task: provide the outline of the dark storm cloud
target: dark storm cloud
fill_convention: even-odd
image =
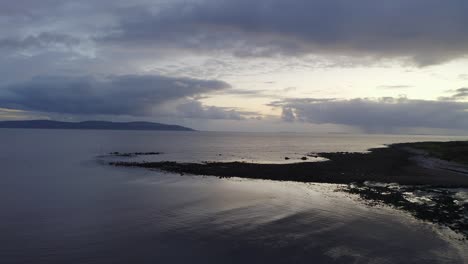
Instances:
[[[6,108],[32,111],[82,115],[126,115],[143,116],[150,115],[154,108],[166,102],[196,96],[202,94],[229,88],[228,84],[221,81],[183,78],[172,78],[154,75],[125,75],[121,76],[112,76],[100,79],[91,77],[38,77],[22,83],[0,87],[0,107]]]
[[[409,57],[422,65],[433,64],[468,54],[468,2],[463,0],[442,1],[438,0],[399,0],[389,1],[361,0],[357,1],[337,0],[209,0],[175,4],[156,13],[133,8],[126,12],[122,12],[114,34],[107,35],[104,39],[118,43],[210,50],[214,49],[229,50],[240,56],[268,56],[279,54],[329,53],[343,55],[365,54],[386,57]]]
[[[312,98],[300,99],[290,99],[274,102],[269,105],[283,109],[283,119],[286,121],[299,121],[317,124],[339,124],[359,127],[367,131],[377,131],[384,132],[395,128],[414,127],[442,128],[455,129],[468,129],[468,103],[462,102],[446,101],[414,100],[406,98],[396,98],[386,97],[384,98],[374,99],[362,98],[346,100],[336,99],[316,99]]]

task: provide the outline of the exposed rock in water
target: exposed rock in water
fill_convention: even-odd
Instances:
[[[160,152],[135,152],[127,153],[115,152],[111,152],[110,155],[122,157],[128,157],[141,156],[156,155],[160,155],[164,153]]]
[[[462,199],[457,199],[457,190],[452,190],[419,186],[402,186],[394,184],[349,184],[349,186],[339,189],[346,192],[359,195],[365,202],[371,205],[385,204],[411,213],[416,218],[438,224],[442,226],[446,226],[459,233],[464,235],[466,241],[468,237],[468,203]]]
[[[371,181],[391,183],[398,183],[404,185],[427,185],[443,187],[468,187],[468,175],[461,174],[453,171],[421,167],[412,159],[413,155],[397,145],[392,147],[374,149],[367,153],[319,153],[319,156],[328,160],[317,162],[305,162],[281,164],[265,164],[237,162],[217,162],[195,163],[160,162],[113,162],[109,163],[116,166],[139,167],[158,169],[171,172],[198,175],[207,175],[223,177],[237,177],[286,181],[311,182],[334,183],[346,183]],[[284,160],[291,160],[288,156]]]
[[[374,204],[387,204],[412,213],[416,218],[446,226],[468,237],[468,199],[454,197],[455,190],[440,189],[443,187],[468,187],[468,174],[459,169],[455,170],[451,167],[437,166],[425,156],[436,150],[442,158],[449,154],[457,157],[457,161],[468,161],[468,144],[462,144],[457,148],[453,149],[457,144],[439,143],[406,143],[392,145],[387,148],[373,149],[366,153],[317,153],[316,156],[327,160],[319,162],[303,162],[280,164],[263,164],[240,162],[216,162],[194,163],[162,162],[108,162],[111,166],[140,167],[161,170],[186,175],[208,175],[222,177],[235,177],[284,181],[335,183],[349,184],[343,191],[358,195],[369,203]],[[420,149],[429,149],[428,154],[421,155],[408,150],[416,147]],[[112,155],[145,155],[141,153],[120,153],[116,152]],[[368,181],[387,183],[370,185]],[[307,156],[300,159],[307,160]],[[285,157],[286,161],[291,157]]]

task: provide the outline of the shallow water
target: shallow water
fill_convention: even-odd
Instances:
[[[0,130],[0,164],[1,168],[0,203],[0,263],[239,263],[243,262],[300,263],[463,263],[467,260],[464,252],[468,249],[465,243],[457,241],[433,225],[417,221],[409,215],[389,208],[371,208],[344,193],[335,192],[335,185],[294,183],[192,176],[182,176],[141,169],[116,168],[97,163],[98,156],[113,152],[160,151],[166,153],[150,158],[163,160],[192,161],[215,160],[243,160],[282,162],[285,156],[298,159],[308,152],[339,151],[360,151],[390,143],[420,140],[448,140],[453,138],[439,137],[340,135],[272,134],[250,133],[101,131],[20,130]]]

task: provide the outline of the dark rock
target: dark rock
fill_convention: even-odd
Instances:
[[[125,153],[115,152],[111,152],[110,155],[122,157],[128,157],[139,156],[156,155],[160,155],[164,153],[160,152],[141,152]]]

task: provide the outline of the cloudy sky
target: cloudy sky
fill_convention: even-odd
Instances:
[[[203,130],[349,132],[389,133],[465,133],[468,129],[468,0],[398,0],[386,1],[364,0],[171,0],[16,0],[0,1],[0,120],[31,119],[132,121],[139,120],[180,124]]]

